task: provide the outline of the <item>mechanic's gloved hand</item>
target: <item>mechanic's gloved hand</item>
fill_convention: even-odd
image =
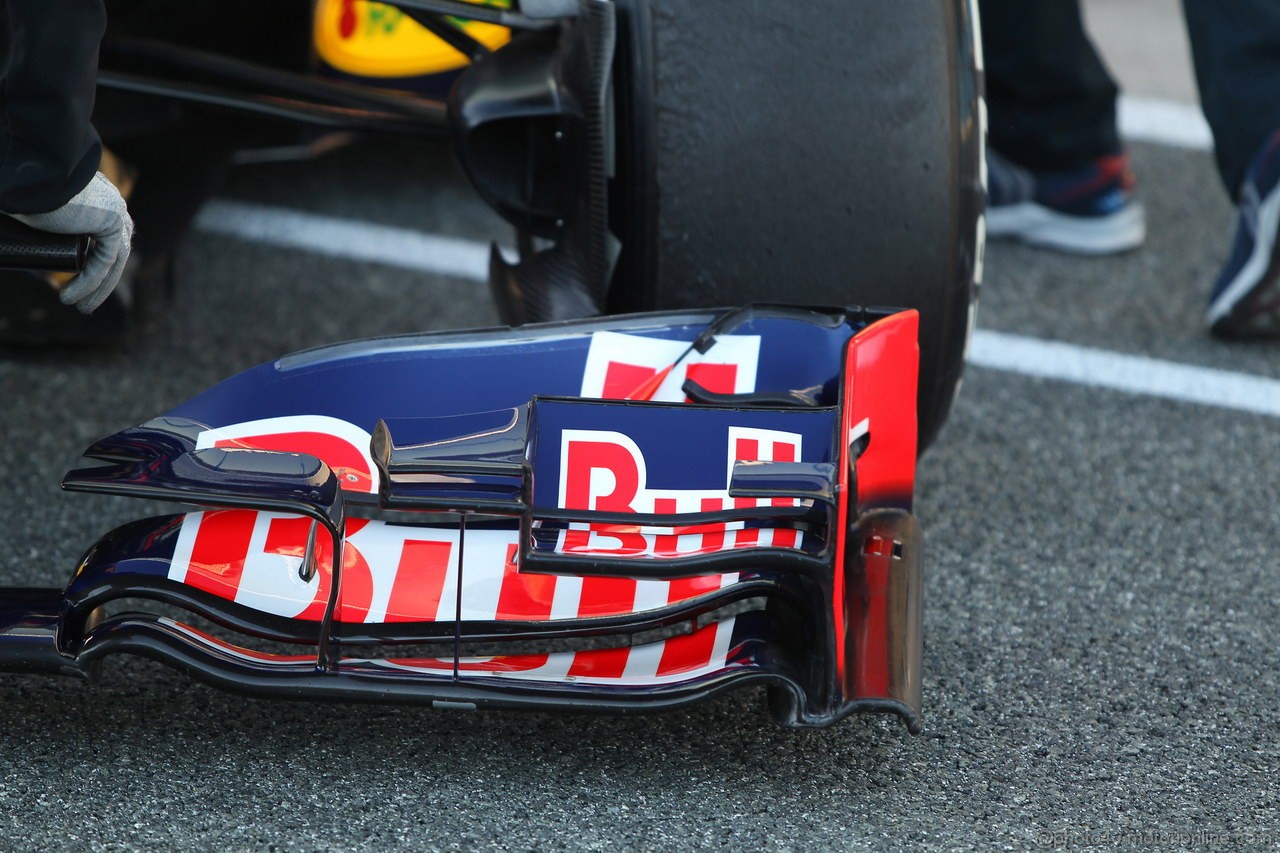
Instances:
[[[61,207],[49,212],[36,214],[9,214],[15,218],[35,228],[61,234],[89,234],[95,241],[84,269],[60,291],[59,298],[64,304],[74,305],[83,313],[90,313],[105,301],[119,281],[130,253],[133,224],[121,192],[99,171],[85,188]]]

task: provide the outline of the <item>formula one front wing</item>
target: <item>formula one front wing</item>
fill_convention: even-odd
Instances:
[[[520,707],[621,712],[677,707],[737,686],[764,685],[774,717],[787,726],[822,726],[855,711],[896,712],[914,733],[920,726],[921,593],[920,533],[910,513],[915,464],[916,314],[912,312],[755,307],[723,314],[670,314],[359,342],[298,354],[237,376],[165,415],[95,443],[85,454],[95,464],[66,475],[67,489],[174,501],[192,510],[124,525],[90,548],[65,589],[0,589],[0,671],[88,675],[105,656],[128,652],[162,661],[216,686],[259,696],[425,703],[443,708]]]

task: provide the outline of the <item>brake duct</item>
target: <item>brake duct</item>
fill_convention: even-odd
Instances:
[[[609,88],[616,36],[615,6],[606,0],[577,0],[577,16],[562,20],[558,28],[518,33],[507,47],[476,62],[459,78],[449,98],[449,114],[458,160],[481,196],[518,231],[519,258],[509,262],[495,244],[491,247],[489,281],[501,318],[512,325],[601,314],[617,245],[608,231],[608,183],[612,166]]]

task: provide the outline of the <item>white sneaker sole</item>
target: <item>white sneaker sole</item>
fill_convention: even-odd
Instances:
[[[1028,244],[1076,254],[1093,255],[1113,254],[1132,250],[1141,246],[1146,237],[1145,212],[1140,203],[1135,202],[1112,214],[1101,217],[1082,217],[1066,215],[1032,202],[988,208],[986,213],[987,233],[990,238],[1016,239]]]

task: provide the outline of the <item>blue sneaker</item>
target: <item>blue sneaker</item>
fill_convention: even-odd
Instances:
[[[1206,316],[1206,322],[1212,334],[1226,338],[1280,336],[1280,256],[1277,252],[1277,233],[1280,229],[1280,132],[1276,132],[1251,162],[1240,192],[1236,230],[1231,253],[1214,286]]]
[[[1122,153],[1099,158],[1078,169],[1061,172],[1032,172],[1010,162],[988,148],[988,205],[986,215],[987,236],[994,238],[1018,239],[1029,244],[1077,254],[1106,255],[1135,249],[1143,243],[1146,233],[1144,208],[1134,197],[1134,180],[1127,155]]]

